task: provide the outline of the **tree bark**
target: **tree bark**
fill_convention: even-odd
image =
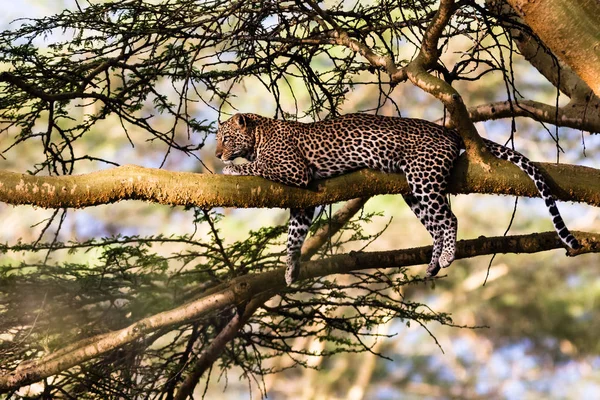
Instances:
[[[600,96],[600,3],[596,0],[580,0],[575,2],[571,0],[506,0],[557,57],[561,59],[574,70],[581,79],[589,86],[596,96]]]

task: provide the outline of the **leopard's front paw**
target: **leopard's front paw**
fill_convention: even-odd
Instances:
[[[239,171],[237,170],[236,165],[232,164],[228,164],[223,168],[222,173],[225,175],[241,175]]]

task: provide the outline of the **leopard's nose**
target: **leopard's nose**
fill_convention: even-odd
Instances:
[[[216,157],[220,159],[221,159],[223,153],[222,150],[217,150],[215,154]]]

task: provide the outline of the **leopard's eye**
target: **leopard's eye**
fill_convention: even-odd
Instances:
[[[224,136],[222,139],[222,144],[225,145],[229,140],[229,138]]]

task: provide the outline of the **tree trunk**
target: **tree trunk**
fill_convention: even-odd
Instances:
[[[600,97],[600,3],[596,0],[580,0],[575,2],[571,0],[506,0],[540,38],[552,51],[556,55],[572,68],[589,86],[596,95]]]

